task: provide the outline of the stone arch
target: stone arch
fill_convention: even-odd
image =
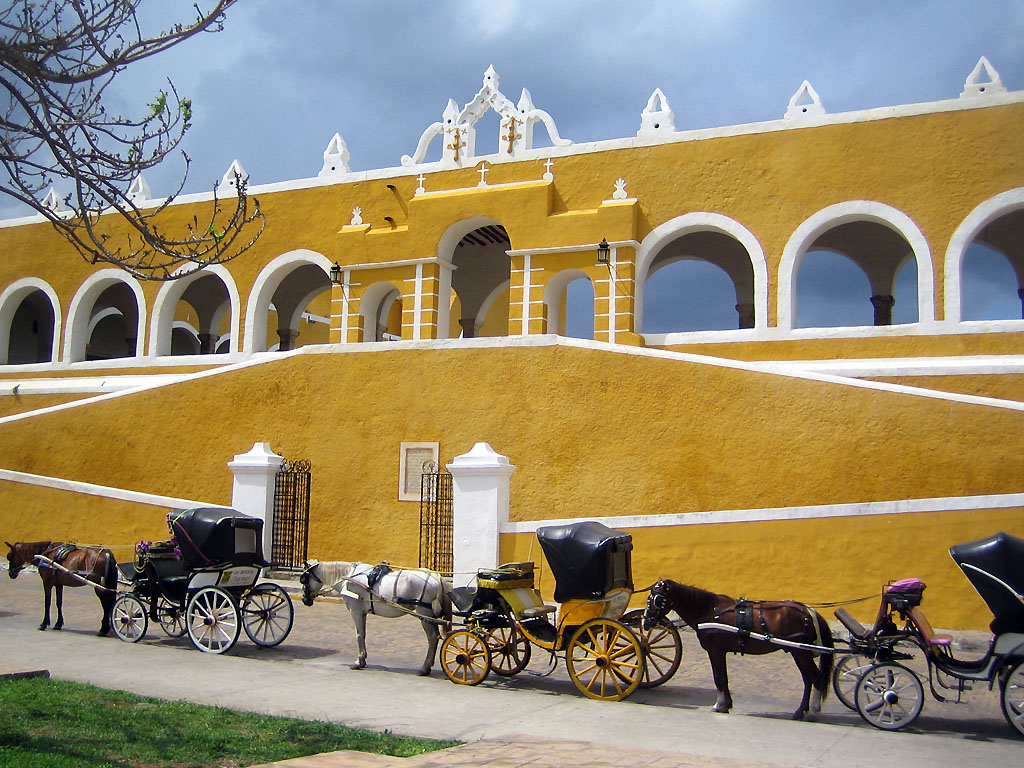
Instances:
[[[379,282],[368,286],[361,297],[359,307],[363,325],[363,341],[378,341],[383,340],[382,334],[387,331],[387,320],[391,309],[394,303],[398,301],[400,308],[404,297],[400,288],[390,282]]]
[[[58,358],[62,318],[59,299],[53,288],[46,281],[36,278],[30,277],[17,280],[0,292],[0,365],[10,364],[10,351],[12,340],[12,329],[17,315],[24,302],[39,299],[36,303],[42,305],[37,309],[42,309],[43,302],[48,303],[52,316],[49,322],[49,340],[44,339],[44,328],[40,326],[37,357],[41,358],[48,355],[48,360],[38,360],[34,362],[56,362]]]
[[[281,318],[286,318],[287,324],[284,329],[298,333],[293,321],[302,311],[295,312],[295,307],[303,296],[307,296],[312,289],[310,283],[317,280],[322,272],[323,286],[317,293],[330,289],[330,270],[332,263],[326,256],[307,249],[298,249],[279,256],[266,265],[255,281],[249,297],[246,312],[243,350],[248,353],[266,350],[270,345],[268,339],[267,316],[272,302],[278,308],[279,327],[281,331]],[[288,280],[300,270],[305,270],[300,278]],[[284,287],[284,295],[278,291]]]
[[[438,241],[437,259],[455,268],[451,272],[444,270],[446,278],[440,287],[441,296],[447,296],[453,289],[458,296],[462,317],[458,318],[464,339],[475,336],[488,310],[494,305],[494,298],[503,292],[498,290],[511,279],[511,261],[507,253],[511,248],[510,237],[502,224],[495,219],[484,216],[472,216],[450,225]],[[450,321],[446,318],[439,318],[439,329],[447,329]],[[443,307],[449,302],[441,302]]]
[[[983,202],[974,209],[954,231],[946,251],[944,263],[944,315],[947,322],[957,323],[962,321],[963,311],[962,302],[963,274],[963,263],[967,250],[990,224],[1011,214],[1017,214],[1024,209],[1024,188],[1017,188],[1000,194]],[[1011,261],[1021,287],[1024,287],[1024,254],[1015,261],[1010,254],[1004,254]]]
[[[125,341],[126,356],[137,356],[143,344],[146,324],[146,305],[143,290],[138,280],[118,269],[108,268],[93,273],[81,285],[70,303],[65,331],[63,358],[66,362],[80,362],[86,359],[88,346],[90,342],[91,322],[94,315],[114,305],[123,316],[126,333],[135,332],[135,338],[127,337]],[[97,308],[97,302],[106,295],[110,305]]]
[[[196,355],[201,354],[201,345],[198,328],[186,322],[175,320],[172,325],[170,350],[169,354],[176,355]]]
[[[217,337],[225,312],[229,312],[231,317],[228,333],[231,337],[230,352],[237,352],[237,331],[239,319],[240,299],[236,284],[230,272],[222,265],[210,265],[198,271],[188,264],[176,273],[183,275],[162,285],[154,302],[150,330],[149,355],[155,357],[171,354],[171,341],[176,307],[181,299],[190,300],[199,315],[198,334],[209,334],[209,346],[216,348],[218,341]],[[218,282],[223,290],[209,289]]]
[[[593,281],[590,275],[579,269],[567,269],[560,271],[548,280],[544,288],[543,300],[547,310],[547,327],[548,333],[561,333],[567,319],[568,310],[566,293],[570,284],[580,279],[586,279],[590,284],[593,292]]]
[[[785,331],[791,331],[796,325],[796,279],[801,260],[821,236],[842,225],[863,222],[878,224],[890,230],[905,240],[917,266],[918,322],[932,322],[935,317],[934,292],[934,273],[930,249],[924,236],[910,217],[895,208],[875,201],[855,200],[835,204],[818,211],[802,223],[790,237],[784,249],[779,269],[778,326]],[[895,267],[902,265],[902,258]]]
[[[752,274],[751,294],[754,318],[753,327],[761,330],[768,326],[768,270],[763,250],[755,236],[745,227],[735,220],[723,215],[709,212],[692,212],[667,221],[652,230],[643,240],[637,250],[636,265],[636,325],[638,332],[642,331],[645,286],[655,260],[665,247],[686,235],[702,232],[717,233],[737,241],[749,257]],[[745,303],[738,300],[737,305]]]

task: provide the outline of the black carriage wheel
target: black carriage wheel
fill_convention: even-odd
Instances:
[[[291,599],[282,587],[276,584],[266,583],[257,586],[248,592],[243,599],[240,608],[244,631],[251,641],[262,647],[273,647],[281,643],[289,634],[293,623],[294,611]]]
[[[146,606],[134,594],[126,593],[118,596],[111,609],[111,627],[117,637],[123,641],[131,643],[138,643],[145,635],[148,628],[148,618]]]
[[[864,720],[874,727],[886,730],[898,730],[912,723],[920,713],[924,702],[924,691],[922,683],[915,673],[903,665],[889,662],[871,666],[860,678],[856,686],[855,697],[858,712]]]
[[[158,622],[162,630],[169,636],[173,638],[178,638],[184,636],[187,632],[184,609],[177,604],[161,597],[158,602],[157,611],[157,616]]]
[[[856,687],[862,674],[872,666],[871,660],[861,654],[848,654],[841,657],[835,666],[832,678],[832,687],[837,697],[842,704],[853,711],[857,711],[856,698]]]
[[[206,653],[219,654],[228,651],[235,644],[241,630],[240,614],[234,598],[229,592],[217,587],[204,587],[190,597],[186,610],[186,623],[188,635],[195,647]]]
[[[466,630],[456,630],[447,635],[441,645],[440,660],[442,668],[448,679],[457,684],[473,686],[483,682],[487,677],[491,669],[491,655],[487,644],[483,638],[474,632]]]
[[[598,618],[584,623],[577,631],[569,643],[566,654],[566,665],[570,676],[579,691],[589,698],[610,701],[618,701],[626,698],[638,687],[643,675],[643,654],[639,640],[629,628],[620,622],[612,619]]]
[[[640,643],[644,659],[644,671],[639,686],[643,688],[654,688],[668,681],[677,671],[683,656],[682,642],[679,631],[671,621],[663,617],[657,624],[646,631],[642,629],[643,609],[637,609],[624,615],[620,620],[634,631]]]
[[[531,644],[511,621],[508,625],[496,627],[488,631],[484,637],[491,653],[491,668],[494,673],[503,676],[510,676],[520,673],[528,664],[531,657]]]
[[[1017,731],[1019,735],[1024,736],[1024,660],[1015,665],[1001,682],[1001,704],[1004,715],[1011,726]]]

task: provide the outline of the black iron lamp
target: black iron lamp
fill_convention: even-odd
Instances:
[[[610,247],[605,237],[598,245],[598,263],[608,265],[610,264]]]
[[[336,261],[330,269],[330,280],[333,285],[340,285],[342,281],[341,278],[342,269]]]

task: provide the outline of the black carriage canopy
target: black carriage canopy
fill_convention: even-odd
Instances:
[[[168,524],[177,542],[183,560],[195,569],[224,564],[245,565],[261,567],[267,565],[262,556],[262,539],[263,521],[228,508],[196,508],[185,510],[176,510],[168,514]]]
[[[554,596],[556,602],[562,603],[572,599],[592,599],[602,597],[615,588],[633,589],[630,554],[632,547],[631,535],[593,521],[588,521],[561,526],[548,526],[537,529],[537,535],[556,581]]]
[[[951,557],[959,565],[992,612],[994,617],[991,628],[995,634],[1010,632],[1024,633],[1024,540],[1004,532],[1001,532],[980,540],[954,545],[950,550]]]

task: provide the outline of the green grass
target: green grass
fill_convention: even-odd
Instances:
[[[404,757],[453,746],[459,742],[415,739],[330,724],[236,712],[231,710],[161,700],[48,678],[0,681],[0,765],[22,768],[96,768],[112,766],[136,768],[171,766],[178,768],[232,768],[345,749]]]

